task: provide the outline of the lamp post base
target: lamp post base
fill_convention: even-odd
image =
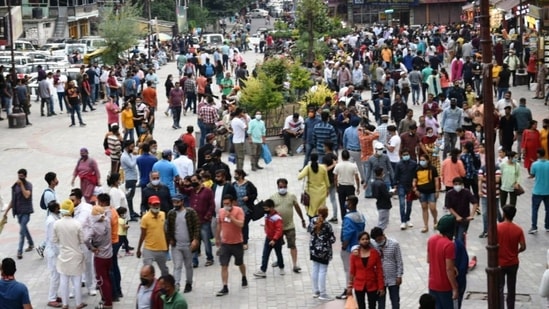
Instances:
[[[26,127],[26,114],[24,113],[13,113],[9,115],[8,114],[8,118],[9,128],[22,128]]]

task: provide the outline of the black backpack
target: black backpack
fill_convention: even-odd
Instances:
[[[40,202],[40,206],[43,210],[47,210],[48,209],[48,205],[45,202],[44,197],[46,192],[49,191],[53,193],[55,192],[52,189],[48,188],[46,188],[43,192],[41,196]]]

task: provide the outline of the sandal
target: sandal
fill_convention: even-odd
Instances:
[[[58,308],[62,307],[62,304],[59,302],[55,301],[51,301],[47,303],[47,306],[50,307]]]
[[[86,303],[82,303],[75,308],[77,309],[81,309],[87,306],[87,304]]]
[[[428,228],[424,227],[425,228],[421,229],[421,233],[425,233],[428,232]]]

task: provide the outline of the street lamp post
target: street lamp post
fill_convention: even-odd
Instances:
[[[17,73],[15,69],[14,39],[12,16],[12,11],[11,0],[7,0],[8,17],[9,37],[10,46],[11,62],[10,74],[8,76],[10,83],[11,90],[12,96],[12,113],[8,115],[9,128],[22,128],[26,126],[26,115],[23,113],[16,94],[15,89],[17,82]]]
[[[152,27],[151,6],[151,4],[153,0],[149,0],[147,1],[148,15],[148,44],[147,42],[148,50],[148,61],[150,64],[151,58],[151,45]]]

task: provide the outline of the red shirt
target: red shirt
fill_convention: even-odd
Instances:
[[[156,108],[157,106],[157,95],[156,90],[152,87],[146,87],[142,92],[142,98],[144,102],[148,104],[151,108]]]
[[[196,145],[196,141],[194,137],[191,133],[186,133],[181,136],[181,140],[187,145],[187,157],[193,161],[197,160],[196,159],[195,151]]]
[[[242,228],[237,226],[234,222],[230,221],[226,221],[225,218],[227,216],[227,212],[223,207],[218,211],[217,222],[221,229],[221,233],[220,237],[223,244],[239,244],[243,243]],[[244,220],[244,213],[241,207],[233,205],[230,212],[233,218],[239,221]]]
[[[518,255],[519,253],[519,243],[525,242],[525,239],[523,231],[519,226],[514,223],[510,222],[502,222],[497,225],[498,239],[499,244],[498,257],[498,265],[502,267],[518,265],[519,263]]]
[[[440,234],[435,234],[429,238],[427,246],[427,252],[429,264],[429,277],[428,288],[438,292],[445,292],[452,291],[452,287],[447,276],[446,267],[446,260],[448,259],[455,260],[455,244],[448,238]]]

